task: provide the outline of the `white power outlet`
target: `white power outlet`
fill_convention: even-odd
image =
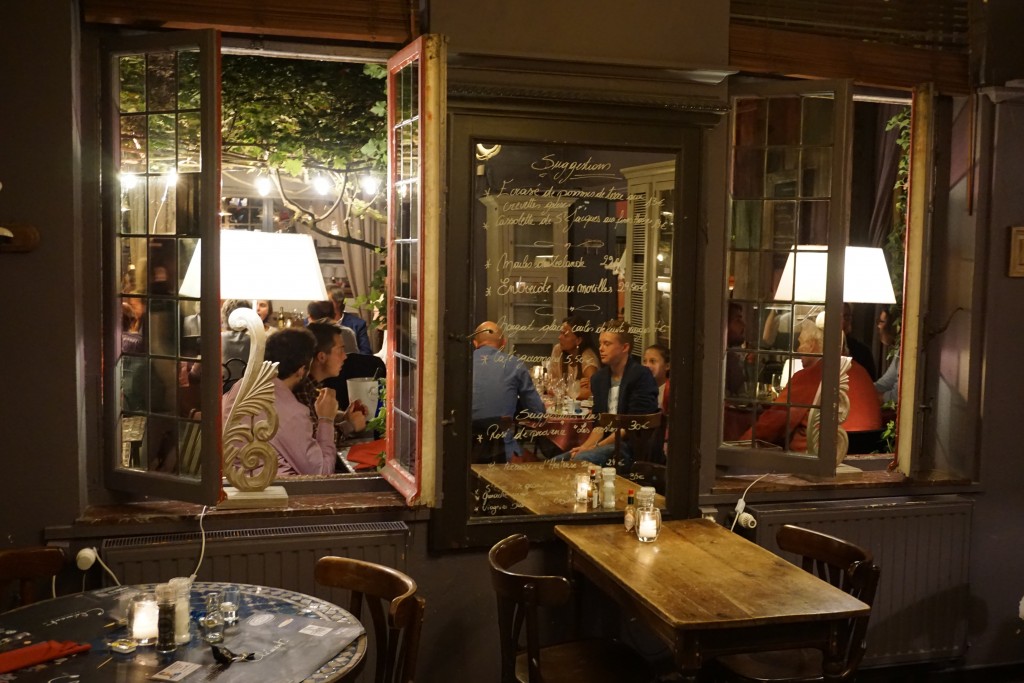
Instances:
[[[86,571],[91,568],[98,558],[96,548],[84,548],[76,554],[76,566],[82,571]]]

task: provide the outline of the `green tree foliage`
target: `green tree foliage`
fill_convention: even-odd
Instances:
[[[898,346],[902,316],[902,303],[905,257],[905,241],[908,207],[910,139],[910,128],[911,108],[906,107],[887,121],[886,131],[897,130],[896,142],[900,149],[900,156],[893,191],[893,201],[892,224],[885,245],[890,274],[897,302],[889,314],[895,331]]]
[[[360,169],[382,169],[385,165],[386,114],[384,70],[381,66],[334,62],[224,55],[222,62],[222,120],[223,144],[226,152],[246,157],[297,176],[305,169],[316,168],[338,171]]]

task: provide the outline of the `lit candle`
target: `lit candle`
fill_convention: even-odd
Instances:
[[[590,493],[590,479],[588,473],[578,473],[576,476],[576,501],[579,503],[586,503],[589,501]]]
[[[638,510],[637,529],[637,535],[640,541],[645,542],[649,542],[653,541],[657,538],[659,531],[658,511],[651,509]]]
[[[133,601],[132,630],[132,636],[135,640],[143,642],[155,639],[158,633],[158,605],[153,595],[137,596]]]

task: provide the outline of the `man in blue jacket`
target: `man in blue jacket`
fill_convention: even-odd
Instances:
[[[595,414],[608,413],[638,415],[659,412],[657,384],[651,372],[630,354],[632,338],[625,323],[621,321],[611,321],[603,326],[599,339],[599,354],[602,366],[591,378]],[[555,458],[581,460],[603,466],[607,464],[614,451],[614,433],[606,434],[602,428],[595,425],[584,443]],[[629,468],[632,458],[628,438],[623,438],[618,466],[623,469]]]

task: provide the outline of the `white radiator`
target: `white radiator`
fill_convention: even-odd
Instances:
[[[796,563],[796,556],[780,553],[775,539],[778,529],[785,524],[803,526],[851,541],[871,551],[882,572],[869,624],[868,645],[864,667],[951,659],[964,655],[967,643],[968,574],[972,501],[958,496],[935,496],[915,498],[890,498],[767,505],[752,505],[747,508],[758,520],[753,539],[760,545]]]

